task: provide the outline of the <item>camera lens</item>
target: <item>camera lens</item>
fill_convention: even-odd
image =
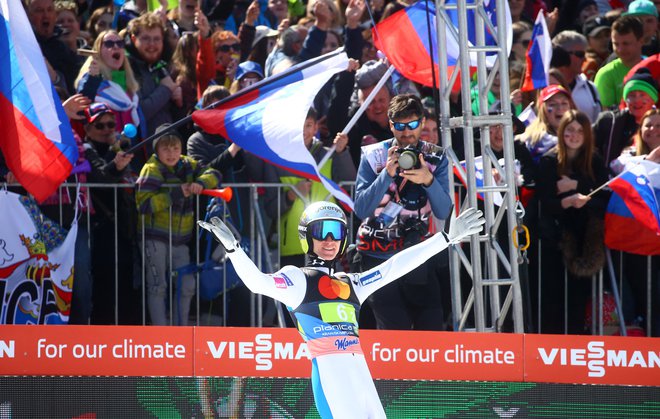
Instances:
[[[417,163],[417,156],[414,151],[406,150],[401,153],[398,160],[400,168],[404,170],[408,170],[414,168]]]

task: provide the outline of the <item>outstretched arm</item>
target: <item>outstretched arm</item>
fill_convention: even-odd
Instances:
[[[252,293],[265,295],[294,308],[300,304],[305,294],[306,288],[306,280],[302,271],[298,268],[291,266],[287,266],[273,274],[264,274],[259,269],[240,247],[231,231],[218,217],[213,217],[210,222],[198,221],[199,226],[210,231],[223,246],[237,274]]]
[[[464,238],[479,232],[485,222],[481,211],[469,208],[458,217],[452,220],[449,233],[446,235],[442,232],[436,234],[430,238],[416,245],[401,251],[379,265],[360,274],[352,276],[355,291],[361,303],[365,301],[367,297],[379,289],[410,272],[425,262],[433,256],[447,248],[449,244],[457,244]]]

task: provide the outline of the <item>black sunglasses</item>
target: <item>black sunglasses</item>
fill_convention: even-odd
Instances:
[[[233,50],[237,52],[241,50],[240,44],[236,43],[237,44],[227,45],[223,45],[217,48],[216,51],[228,52],[233,49]]]
[[[581,59],[585,58],[586,54],[586,52],[584,51],[566,51],[570,54],[576,56],[576,57]]]
[[[419,127],[421,123],[421,119],[416,120],[405,123],[403,122],[397,122],[391,121],[395,130],[400,131],[404,131],[406,128],[410,130],[414,130],[418,128]]]
[[[101,123],[101,122],[93,124],[95,128],[99,130],[110,129],[114,129],[116,125],[116,123],[111,121],[106,123]]]
[[[107,40],[102,42],[102,45],[107,48],[110,49],[116,46],[118,48],[122,49],[126,46],[124,40],[114,40],[116,41],[111,40]]]
[[[522,46],[526,49],[528,48],[529,44],[531,41],[531,39],[527,39],[523,40],[522,39],[519,41]]]

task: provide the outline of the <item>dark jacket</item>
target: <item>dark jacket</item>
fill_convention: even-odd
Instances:
[[[596,148],[601,156],[606,167],[609,167],[610,162],[619,157],[624,148],[633,144],[633,136],[638,129],[638,125],[633,117],[627,109],[617,111],[602,111],[593,126],[593,130]]]
[[[40,47],[43,54],[52,67],[62,75],[66,82],[66,86],[69,92],[74,92],[74,82],[78,74],[80,67],[78,56],[74,52],[58,39],[58,35],[54,35],[48,38],[44,38],[35,34]]]
[[[156,128],[164,123],[168,123],[172,122],[171,105],[170,101],[172,94],[171,90],[167,87],[161,84],[160,81],[166,74],[163,70],[167,66],[163,63],[158,63],[154,65],[150,65],[143,61],[136,52],[129,55],[129,60],[137,81],[138,81],[140,88],[138,93],[140,106],[145,118],[147,126],[147,135],[151,135],[155,132]]]

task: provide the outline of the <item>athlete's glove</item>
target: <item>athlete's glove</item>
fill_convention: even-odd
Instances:
[[[222,245],[228,253],[233,252],[239,245],[239,244],[231,230],[217,217],[212,217],[210,223],[203,221],[198,221],[198,225],[212,233],[215,237]]]
[[[452,217],[448,235],[450,244],[455,244],[461,242],[463,238],[480,232],[485,221],[482,212],[473,208],[468,208],[457,217],[453,214],[455,214],[452,210]]]

